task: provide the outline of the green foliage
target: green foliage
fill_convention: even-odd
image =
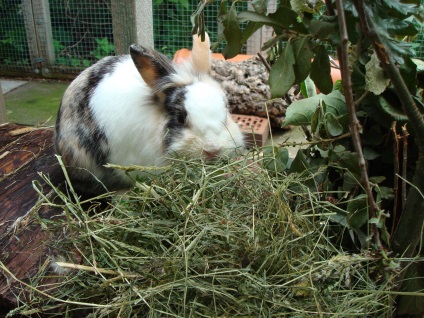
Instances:
[[[95,40],[98,45],[94,51],[90,52],[90,54],[94,55],[98,60],[113,53],[114,49],[114,45],[113,44],[109,42],[108,38],[104,37],[106,38],[98,39],[96,38]]]
[[[283,97],[293,85],[299,85],[300,91],[305,98],[294,102],[288,107],[284,126],[295,125],[309,126],[313,136],[312,145],[308,149],[300,151],[289,169],[290,173],[308,170],[312,174],[320,165],[329,166],[326,170],[315,175],[315,182],[309,183],[312,192],[324,189],[344,192],[333,197],[349,211],[335,218],[340,225],[347,227],[363,247],[368,247],[370,241],[368,235],[369,224],[376,224],[382,234],[382,239],[389,243],[389,234],[386,229],[386,216],[393,210],[394,162],[399,160],[400,153],[394,154],[392,124],[395,120],[399,131],[402,124],[408,123],[408,118],[401,108],[400,100],[382,68],[372,47],[361,35],[357,10],[351,0],[345,0],[344,4],[351,52],[350,56],[352,87],[355,98],[363,97],[356,110],[360,120],[364,156],[366,160],[374,193],[381,211],[377,218],[369,219],[367,198],[361,186],[358,159],[349,135],[351,129],[341,81],[333,83],[327,45],[340,45],[339,28],[337,18],[322,10],[322,1],[285,0],[280,2],[275,12],[267,14],[260,3],[250,11],[226,12],[226,18],[232,22],[223,26],[222,34],[231,49],[227,57],[232,57],[248,38],[235,33],[235,14],[238,22],[253,25],[252,30],[266,25],[274,29],[274,37],[264,44],[263,50],[268,48],[271,65],[269,80],[272,98]],[[416,102],[424,113],[423,92],[424,82],[422,61],[414,59],[414,45],[409,42],[423,26],[423,8],[416,2],[408,3],[380,0],[376,1],[365,1],[368,12],[372,15],[377,31],[383,39],[383,44],[390,52],[389,56],[399,65],[400,72]],[[415,144],[410,140],[408,152],[409,160],[407,172],[412,174],[417,152]],[[271,151],[278,158],[278,148]],[[316,88],[322,93],[316,95]]]

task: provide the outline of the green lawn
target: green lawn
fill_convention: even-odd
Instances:
[[[30,125],[39,125],[50,126],[54,125],[61,99],[65,91],[69,84],[68,82],[37,82],[33,81],[26,84],[6,94],[5,97],[8,122]]]

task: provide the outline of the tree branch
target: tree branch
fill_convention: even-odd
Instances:
[[[356,114],[356,108],[353,95],[351,77],[350,77],[348,53],[348,36],[343,4],[343,0],[336,0],[336,6],[341,43],[339,60],[342,78],[342,83],[344,91],[349,118],[349,125],[353,143],[357,155],[361,178],[361,183],[367,195],[369,210],[369,219],[376,218],[379,209],[374,198],[371,185],[369,181],[366,163],[362,149],[360,134],[361,125]],[[372,223],[371,229],[374,240],[375,246],[379,251],[383,249],[380,238],[380,234],[376,224]]]

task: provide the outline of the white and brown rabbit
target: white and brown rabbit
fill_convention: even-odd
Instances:
[[[227,108],[225,94],[218,83],[209,76],[211,65],[210,43],[207,34],[204,43],[194,34],[192,55],[184,65],[173,64],[171,60],[158,52],[134,45],[130,46],[130,55],[106,57],[84,71],[72,82],[64,94],[58,114],[55,136],[55,152],[61,156],[74,186],[80,192],[99,193],[129,188],[133,181],[124,172],[104,167],[107,163],[122,165],[160,166],[166,164],[167,158],[174,153],[184,156],[210,158],[232,155],[244,148],[243,136],[238,126],[232,119]]]

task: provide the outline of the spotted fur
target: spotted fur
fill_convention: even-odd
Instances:
[[[169,156],[175,154],[199,157],[209,159],[233,154],[244,147],[244,141],[238,126],[233,122],[226,106],[225,95],[220,86],[209,75],[211,60],[209,48],[209,40],[202,42],[194,35],[192,59],[183,65],[174,65],[169,59],[158,52],[134,45],[130,47],[130,55],[105,58],[81,73],[71,84],[63,96],[56,125],[55,144],[56,152],[61,155],[74,185],[79,191],[97,193],[128,188],[134,180],[121,171],[103,167],[107,162],[122,165],[164,165]]]

